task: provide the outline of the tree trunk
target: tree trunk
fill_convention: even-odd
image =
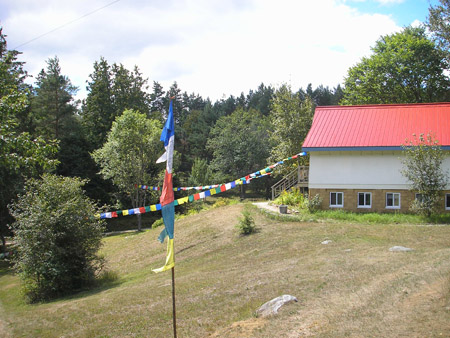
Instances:
[[[6,252],[6,239],[4,235],[2,234],[4,233],[0,233],[0,235],[2,243],[2,249],[1,251],[4,255]]]
[[[245,193],[246,187],[244,184],[240,186],[240,199],[243,200],[245,199]]]
[[[142,231],[141,228],[142,230],[141,214],[139,214],[137,215],[138,223],[138,227],[137,231]]]

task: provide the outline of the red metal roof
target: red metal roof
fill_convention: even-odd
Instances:
[[[312,126],[303,144],[303,151],[326,150],[337,150],[350,149],[355,150],[368,148],[372,150],[381,149],[398,149],[409,140],[413,140],[413,134],[426,134],[432,132],[440,145],[446,148],[450,145],[450,103],[431,103],[426,104],[367,105],[363,106],[326,106],[316,107]]]

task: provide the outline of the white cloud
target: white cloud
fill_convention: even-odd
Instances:
[[[414,20],[410,25],[413,27],[419,27],[423,25],[423,24],[424,23],[419,20]]]
[[[383,5],[399,4],[404,2],[406,0],[374,0],[377,2]]]
[[[27,68],[34,75],[45,66],[45,60],[56,55],[60,58],[62,70],[81,90],[81,96],[94,62],[103,56],[111,63],[122,63],[130,69],[136,64],[150,81],[158,81],[167,89],[176,80],[183,91],[198,93],[205,98],[209,96],[214,100],[226,95],[238,95],[256,87],[261,83],[276,85],[290,81],[293,88],[305,87],[309,83],[334,86],[342,82],[348,68],[370,53],[370,48],[380,36],[399,31],[400,27],[388,16],[362,14],[344,3],[330,0],[302,1],[283,0],[225,1],[217,0],[155,1],[127,1],[123,0],[66,26],[20,48],[24,53],[22,59],[27,62]],[[96,0],[71,2],[51,1],[25,1],[29,6],[24,6],[22,1],[7,0],[9,16],[2,22],[10,48],[18,45],[105,5],[107,2]]]

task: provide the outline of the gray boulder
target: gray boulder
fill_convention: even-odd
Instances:
[[[401,246],[394,246],[390,248],[389,251],[394,252],[406,252],[413,251],[413,249]]]
[[[278,313],[278,309],[285,304],[293,302],[298,302],[297,298],[293,296],[289,295],[284,295],[273,299],[267,302],[260,307],[256,312],[257,316],[265,317],[273,315],[275,315]]]

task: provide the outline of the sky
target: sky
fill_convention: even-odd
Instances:
[[[418,24],[426,20],[429,6],[438,4],[436,0],[142,0],[0,0],[0,25],[7,36],[8,49],[15,49],[23,53],[20,58],[29,74],[36,77],[40,70],[47,67],[46,60],[58,56],[63,74],[69,77],[73,85],[79,87],[77,98],[86,97],[86,84],[93,69],[93,63],[103,57],[110,63],[122,64],[131,71],[136,65],[149,83],[149,92],[155,80],[167,90],[175,81],[183,92],[194,93],[213,101],[254,90],[262,83],[276,87],[287,82],[294,91],[311,83],[314,88],[320,85],[335,87],[343,82],[349,68],[371,53],[371,48],[381,36],[398,32],[405,26]]]

